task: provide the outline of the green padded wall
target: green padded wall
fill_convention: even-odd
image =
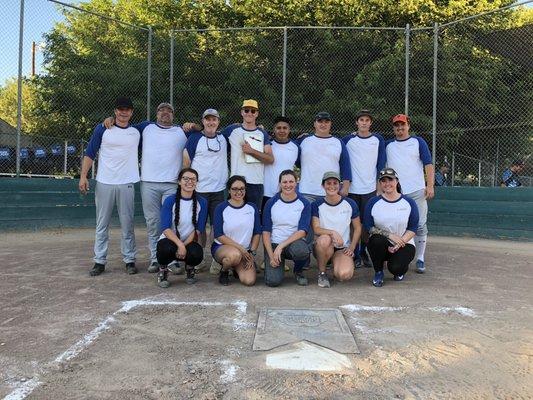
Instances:
[[[491,238],[515,239],[533,241],[533,188],[488,188],[466,187],[437,187],[435,199],[429,202],[429,213],[428,220],[430,234],[460,236],[469,236]],[[95,227],[94,187],[96,182],[91,181],[91,191],[86,197],[79,193],[77,188],[78,180],[60,180],[36,178],[30,179],[0,178],[0,231],[17,230],[34,230],[44,228],[73,227]],[[139,184],[136,188],[135,214],[137,223],[143,222]],[[118,217],[114,212],[113,225],[118,227]]]

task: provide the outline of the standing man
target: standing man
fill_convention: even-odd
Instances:
[[[375,196],[378,183],[377,174],[384,168],[386,160],[385,146],[385,142],[382,136],[370,131],[373,120],[373,118],[369,110],[360,110],[356,117],[357,131],[343,138],[345,144],[349,155],[352,177],[352,181],[349,190],[349,197],[356,202],[359,210],[361,220],[363,220],[365,207],[369,199]],[[365,251],[365,244],[368,240],[368,233],[363,229],[362,236],[362,241],[357,250],[356,257],[356,266],[363,264],[370,267],[371,263]]]
[[[325,172],[332,171],[340,174],[342,181],[342,187],[339,192],[341,196],[346,197],[349,191],[350,183],[352,179],[349,156],[344,143],[339,139],[331,135],[332,120],[331,115],[327,112],[319,112],[315,117],[314,127],[316,134],[303,137],[300,141],[300,154],[301,176],[299,190],[311,203],[317,199],[323,198],[325,194],[321,179]]]
[[[90,272],[90,276],[96,276],[104,272],[107,260],[109,223],[111,218],[113,208],[116,202],[122,232],[121,249],[128,274],[134,274],[138,272],[135,266],[136,248],[134,229],[134,184],[139,181],[138,154],[138,149],[140,138],[140,131],[128,124],[133,114],[133,105],[131,99],[124,97],[119,97],[116,102],[114,111],[115,117],[115,126],[107,130],[101,123],[96,127],[90,140],[82,164],[82,168],[79,183],[79,190],[84,194],[88,192],[89,186],[87,175],[98,152],[98,169],[96,179],[95,197],[96,209],[96,229],[94,251],[94,265]]]
[[[403,194],[416,202],[419,214],[419,223],[415,238],[416,254],[416,272],[425,273],[425,264],[424,260],[427,237],[427,217],[428,209],[427,200],[434,198],[434,168],[431,155],[427,144],[422,138],[415,136],[410,136],[410,118],[404,114],[397,114],[392,120],[395,139],[387,142],[386,147],[387,166],[393,168],[397,173]]]
[[[242,102],[241,115],[243,120],[242,124],[234,124],[227,127],[221,132],[229,141],[231,153],[231,158],[230,162],[231,176],[237,175],[244,176],[246,181],[246,194],[248,201],[255,204],[259,211],[261,208],[264,189],[264,169],[265,165],[272,164],[274,160],[272,149],[268,135],[264,130],[257,127],[256,121],[259,114],[258,107],[258,101],[249,99]]]
[[[227,161],[228,147],[226,138],[221,134],[217,132],[220,122],[220,116],[217,110],[211,108],[204,111],[202,117],[203,130],[191,132],[186,144],[184,152],[184,167],[191,167],[197,171],[199,175],[198,185],[196,190],[200,196],[207,200],[208,215],[212,227],[214,222],[214,211],[217,205],[224,201],[224,191],[228,177],[228,165]]]
[[[141,182],[140,187],[143,211],[146,223],[150,256],[148,272],[155,273],[159,271],[159,265],[157,261],[156,250],[158,240],[161,234],[160,225],[161,225],[160,216],[163,201],[166,197],[176,195],[178,175],[182,168],[183,160],[183,152],[187,138],[181,127],[174,125],[174,107],[169,103],[160,103],[157,108],[156,122],[147,121],[132,126],[140,131],[142,139]],[[105,127],[111,127],[115,122],[111,117],[104,121]],[[180,272],[176,264],[171,264],[174,271]]]
[[[274,158],[274,163],[265,166],[264,175],[265,175],[264,184],[264,188],[263,207],[268,200],[279,192],[279,177],[281,172],[287,170],[293,170],[295,164],[299,156],[299,146],[289,138],[290,132],[290,121],[287,117],[279,116],[274,119],[273,140],[271,145]]]
[[[523,186],[519,179],[519,175],[523,170],[525,165],[524,161],[520,160],[515,160],[509,168],[504,171],[502,175],[502,179],[500,185],[502,187],[510,187],[510,188]]]

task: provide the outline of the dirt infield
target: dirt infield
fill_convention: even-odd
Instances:
[[[371,287],[371,269],[358,269],[352,282],[334,284],[330,290],[316,287],[316,271],[309,271],[311,286],[298,287],[288,274],[284,285],[278,288],[265,288],[261,275],[256,286],[248,288],[234,282],[228,287],[219,286],[215,277],[203,272],[195,286],[185,285],[183,276],[171,276],[172,286],[165,290],[156,286],[155,275],[146,273],[145,231],[140,227],[136,232],[140,250],[138,275],[130,276],[125,273],[119,252],[117,231],[112,232],[110,259],[105,275],[93,278],[87,275],[92,263],[93,229],[3,234],[0,250],[2,277],[0,284],[0,398],[17,399],[384,399],[533,399],[533,323],[532,306],[533,245],[526,243],[433,237],[428,245],[427,274],[419,275],[409,272],[404,282],[393,282],[389,274],[382,289]],[[269,369],[264,362],[268,352],[251,351],[258,311],[262,307],[340,308],[362,353],[349,356],[353,367],[337,373],[304,372]]]

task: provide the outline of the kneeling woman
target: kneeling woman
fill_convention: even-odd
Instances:
[[[382,194],[369,200],[366,207],[364,217],[364,227],[370,234],[367,248],[373,263],[375,274],[373,281],[374,286],[379,287],[383,286],[384,272],[384,263],[387,262],[387,268],[393,275],[395,281],[402,281],[410,263],[414,259],[415,253],[414,237],[416,233],[419,219],[416,203],[411,199],[402,195],[400,186],[396,172],[391,168],[385,168],[378,173],[379,184]]]
[[[332,259],[334,277],[341,282],[352,278],[354,270],[354,251],[361,234],[361,224],[357,205],[352,199],[343,197],[338,193],[340,188],[340,177],[338,173],[331,171],[325,173],[322,179],[322,185],[326,194],[325,198],[317,200],[312,204],[312,225],[314,233],[317,237],[315,243],[314,250],[319,270],[318,287],[331,287],[326,271],[326,263]],[[350,239],[350,229],[352,234]]]
[[[280,285],[284,276],[284,267],[285,259],[294,260],[294,273],[297,284],[303,286],[308,284],[307,278],[302,273],[303,267],[309,263],[310,251],[305,238],[310,229],[311,213],[311,207],[308,201],[296,192],[296,174],[291,170],[285,170],[280,173],[279,179],[280,191],[266,202],[263,214],[263,231],[262,235],[265,251],[265,282],[267,286],[275,287]]]
[[[229,270],[233,269],[235,275],[237,275],[241,283],[248,286],[254,285],[256,278],[256,273],[254,259],[259,242],[261,232],[261,228],[258,209],[254,204],[246,202],[246,179],[241,176],[231,176],[227,183],[228,199],[216,207],[214,215],[214,240],[211,250],[214,258],[222,267],[219,278],[219,282],[224,285],[229,285]]]
[[[200,264],[203,259],[203,248],[198,242],[199,234],[204,233],[207,217],[207,201],[202,197],[197,195],[195,191],[198,179],[198,172],[191,168],[184,168],[178,175],[178,187],[176,196],[169,196],[164,200],[161,211],[161,225],[162,233],[157,245],[157,260],[161,266],[158,276],[158,286],[165,288],[169,287],[168,277],[168,264],[175,260],[184,261],[187,274],[186,282],[190,284],[197,282],[194,276],[194,267]]]

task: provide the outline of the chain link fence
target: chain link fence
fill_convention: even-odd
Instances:
[[[531,158],[533,142],[533,70],[532,59],[533,25],[520,23],[513,15],[511,7],[439,26],[418,28],[286,27],[180,30],[171,31],[132,24],[120,20],[125,3],[109,3],[105,15],[95,12],[90,3],[76,7],[55,1],[35,0],[27,9],[39,8],[39,16],[28,12],[23,27],[27,41],[38,18],[47,18],[58,22],[43,37],[32,39],[45,45],[38,47],[42,65],[34,76],[25,69],[21,75],[22,101],[20,148],[20,174],[77,176],[81,152],[95,125],[111,113],[115,98],[120,95],[132,97],[135,107],[134,122],[155,116],[154,109],[159,102],[170,101],[176,106],[176,123],[199,120],[203,109],[214,107],[221,112],[223,126],[240,120],[240,104],[244,98],[256,98],[260,104],[259,122],[269,129],[275,116],[285,114],[293,121],[293,135],[312,131],[314,115],[319,111],[329,111],[334,118],[333,134],[341,136],[356,130],[354,116],[359,109],[370,108],[375,116],[373,130],[392,139],[390,116],[406,111],[411,115],[411,132],[423,137],[433,149],[436,163],[449,165],[445,182],[450,185],[499,186],[502,172],[517,158],[527,161],[522,184],[531,185]],[[16,174],[17,79],[13,70],[12,78],[0,90],[0,174]],[[9,32],[1,37],[1,44],[12,45],[18,33],[18,22],[11,21]]]

